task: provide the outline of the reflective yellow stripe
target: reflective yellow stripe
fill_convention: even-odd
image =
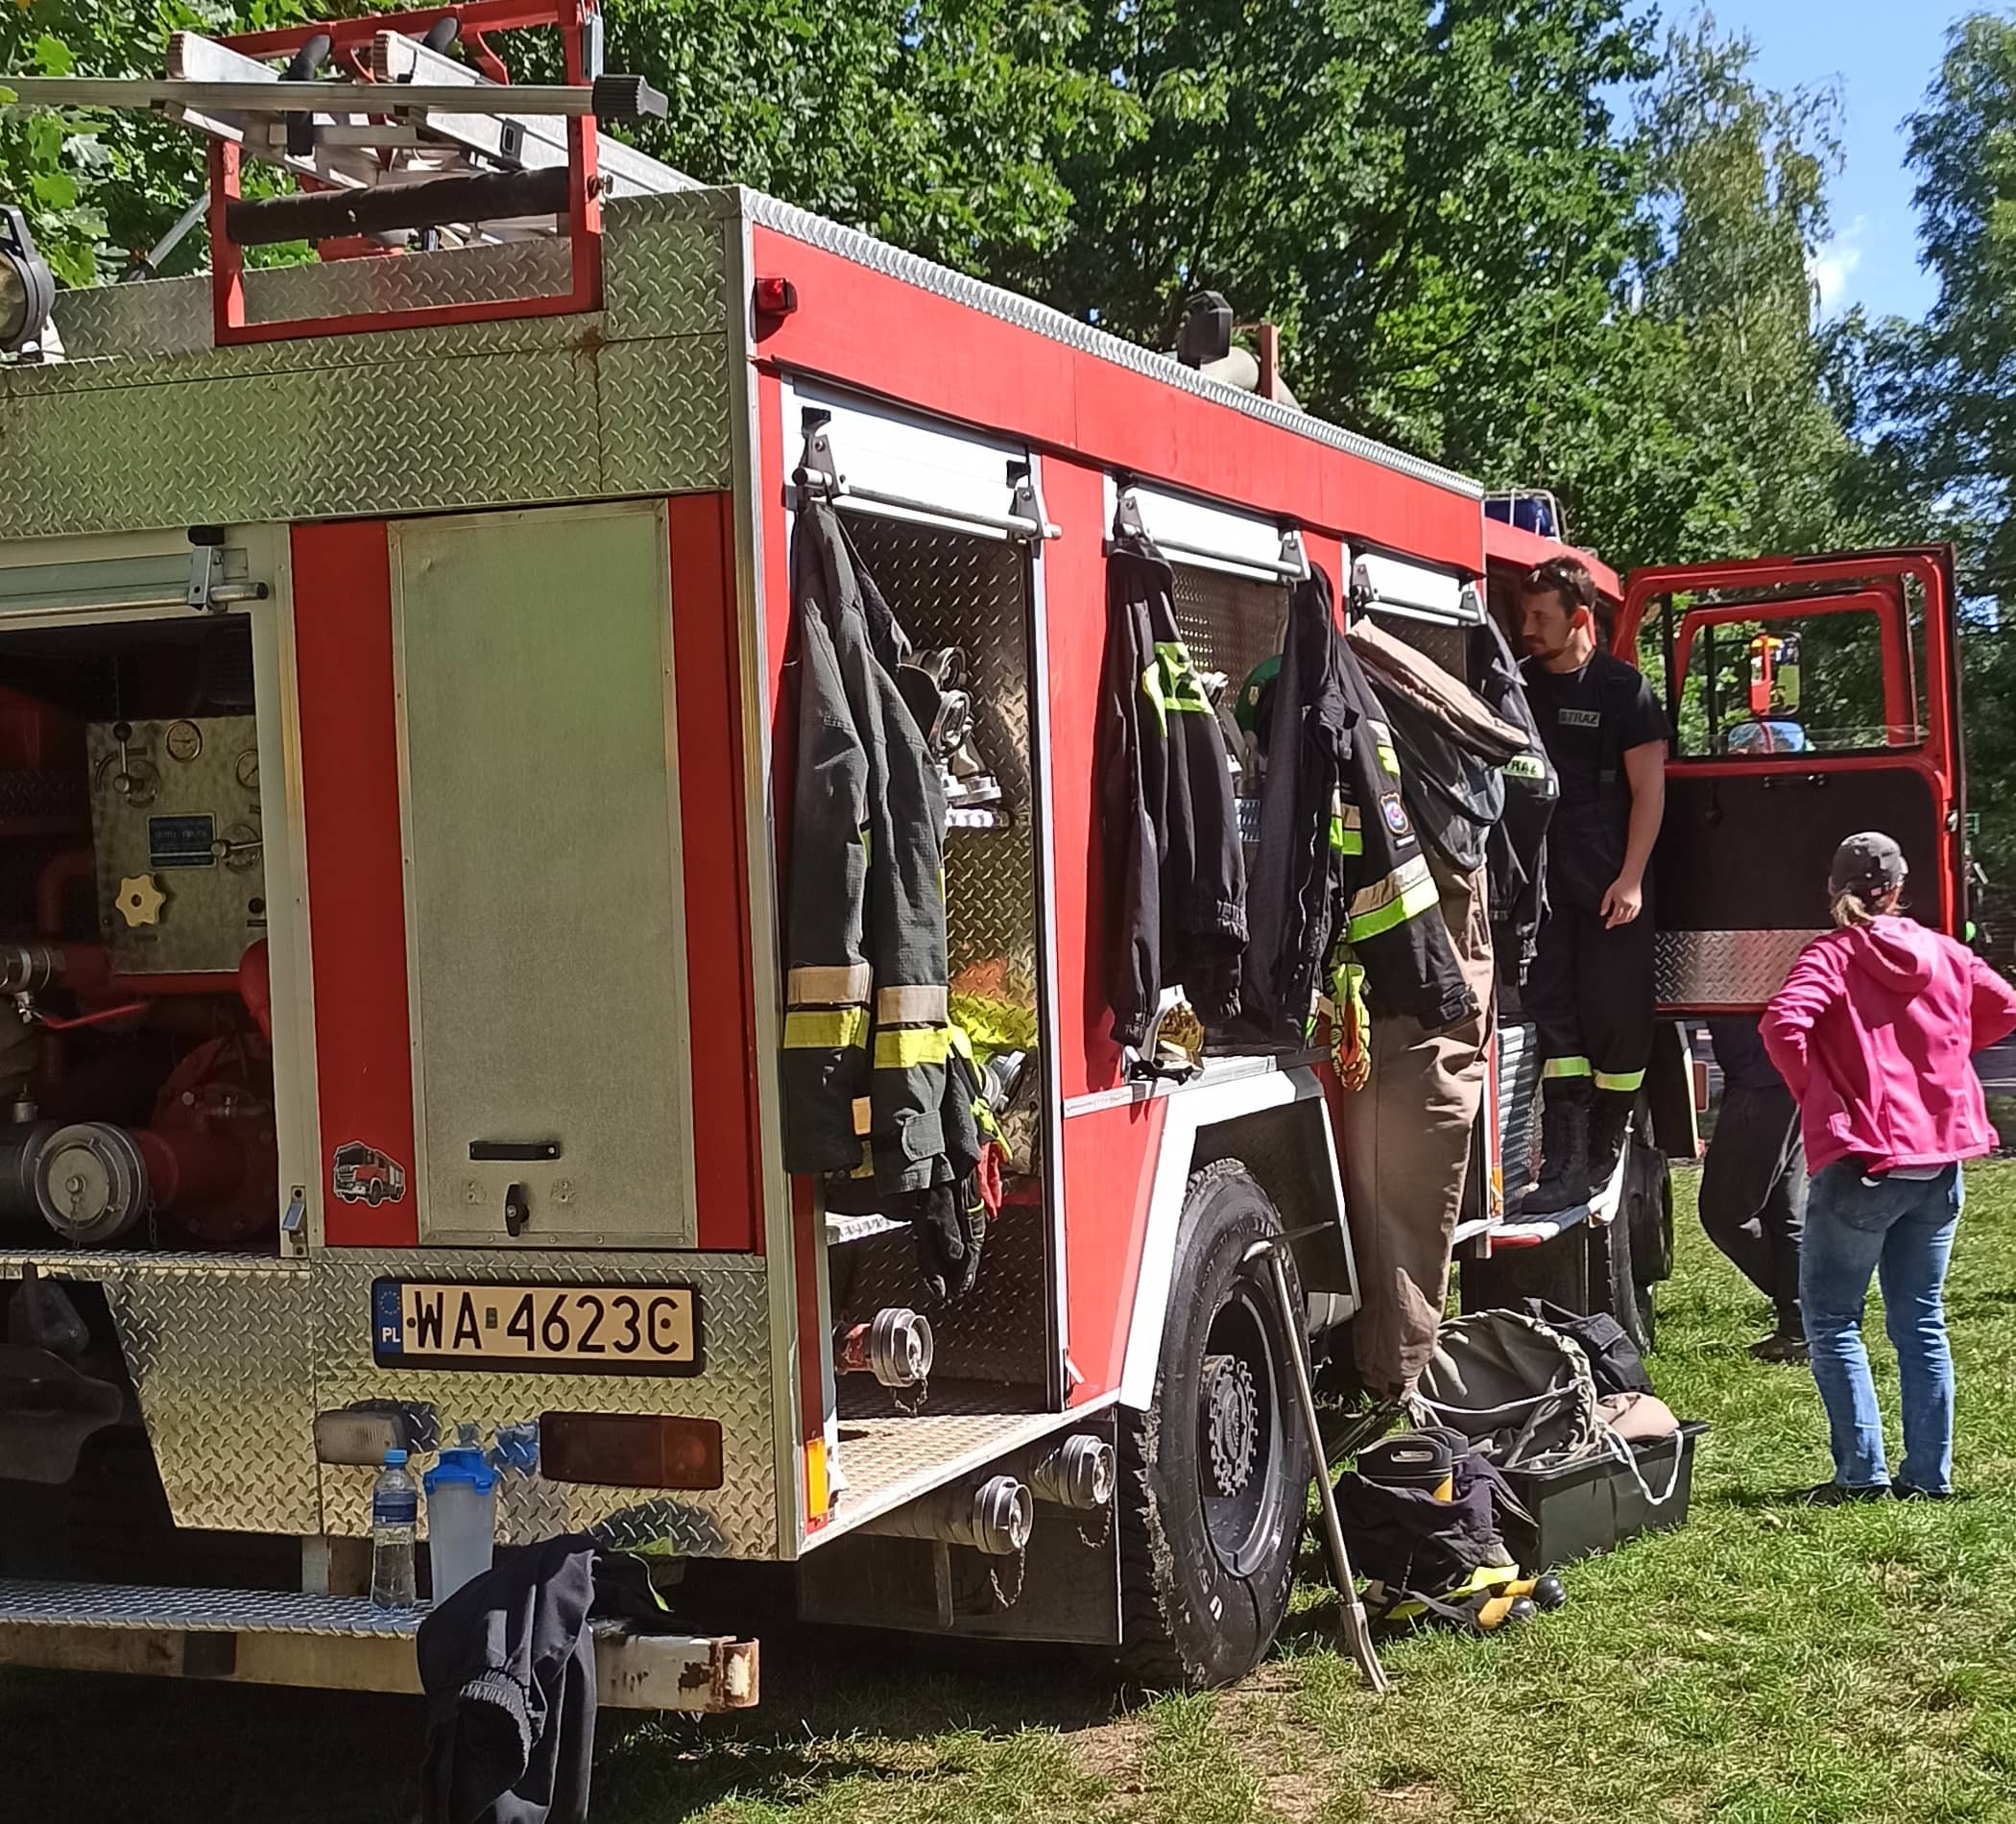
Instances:
[[[865,1006],[827,1010],[793,1010],[786,1013],[782,1044],[786,1049],[843,1049],[866,1044],[869,1028],[869,1017]]]
[[[1636,1093],[1643,1086],[1646,1072],[1643,1068],[1635,1071],[1617,1073],[1596,1070],[1592,1072],[1596,1090],[1624,1093]]]
[[[1586,1057],[1573,1056],[1550,1058],[1545,1061],[1542,1070],[1543,1079],[1585,1078],[1593,1075],[1591,1064]]]
[[[1156,641],[1154,648],[1154,662],[1143,670],[1140,688],[1155,708],[1160,727],[1165,735],[1169,711],[1212,713],[1194,674],[1191,659],[1182,641]]]
[[[942,1026],[935,1028],[900,1028],[877,1030],[875,1036],[874,1068],[877,1069],[905,1069],[931,1064],[944,1065],[952,1047],[948,1029]]]
[[[944,1025],[948,1019],[948,991],[944,986],[885,986],[876,993],[876,1017],[878,1024],[899,1025],[925,1024]]]
[[[1394,928],[1439,903],[1439,896],[1425,859],[1417,856],[1353,896],[1347,919],[1347,940],[1357,942]]]
[[[790,970],[787,981],[787,999],[792,1006],[844,1005],[867,1002],[873,987],[873,971],[869,964],[863,962],[845,966],[804,966]]]
[[[1330,825],[1330,846],[1338,852],[1347,855],[1361,855],[1363,852],[1362,828],[1356,823],[1348,823],[1333,817]]]

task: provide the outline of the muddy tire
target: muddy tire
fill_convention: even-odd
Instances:
[[[1187,1190],[1153,1401],[1146,1412],[1120,1412],[1118,1509],[1123,1628],[1118,1668],[1132,1682],[1154,1689],[1200,1689],[1231,1684],[1265,1658],[1283,1620],[1306,1510],[1312,1461],[1296,1414],[1293,1370],[1266,1260],[1242,1259],[1253,1243],[1283,1232],[1279,1212],[1239,1162],[1224,1159],[1193,1175]],[[1298,1312],[1303,1301],[1290,1262],[1290,1284]]]

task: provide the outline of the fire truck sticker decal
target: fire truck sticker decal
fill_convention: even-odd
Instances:
[[[380,1151],[358,1140],[338,1146],[332,1158],[332,1190],[337,1199],[346,1203],[365,1203],[374,1207],[386,1202],[402,1202],[406,1194],[407,1179],[405,1168]]]

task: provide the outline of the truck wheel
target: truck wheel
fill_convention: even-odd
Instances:
[[[1637,1265],[1637,1242],[1647,1222],[1646,1203],[1659,1195],[1664,1177],[1664,1161],[1652,1148],[1632,1143],[1618,1211],[1610,1224],[1590,1228],[1588,1250],[1588,1309],[1610,1313],[1643,1354],[1654,1347],[1655,1313],[1651,1285]]]
[[[1240,1678],[1267,1654],[1285,1611],[1313,1468],[1296,1413],[1290,1350],[1264,1260],[1243,1261],[1250,1245],[1283,1231],[1278,1212],[1239,1161],[1223,1159],[1195,1173],[1188,1186],[1153,1401],[1146,1412],[1120,1414],[1121,1672],[1129,1679],[1155,1689],[1217,1687]],[[1299,1311],[1302,1293],[1290,1261],[1289,1277]]]

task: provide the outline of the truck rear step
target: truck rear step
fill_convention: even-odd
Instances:
[[[162,1588],[0,1578],[0,1665],[218,1679],[242,1683],[419,1694],[420,1690],[413,1641],[425,1612],[376,1610],[366,1598],[250,1591]],[[719,1637],[640,1633],[621,1623],[595,1623],[598,1700],[611,1707],[705,1713],[751,1707],[758,1697],[757,1643]]]

